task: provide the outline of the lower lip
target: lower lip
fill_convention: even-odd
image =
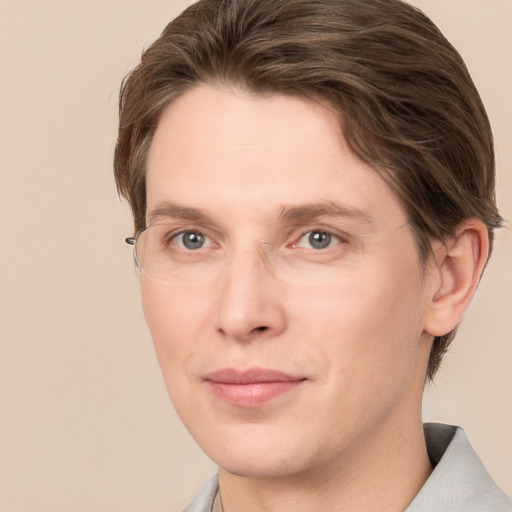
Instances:
[[[279,396],[294,390],[301,386],[304,380],[290,381],[260,382],[244,384],[232,383],[224,383],[207,381],[213,393],[221,400],[231,405],[242,407],[256,407],[269,401]]]

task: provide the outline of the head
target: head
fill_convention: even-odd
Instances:
[[[124,82],[121,93],[119,137],[114,161],[118,188],[132,206],[136,231],[165,220],[165,236],[179,277],[169,285],[142,274],[143,305],[170,395],[183,421],[206,452],[222,466],[246,476],[283,475],[290,471],[300,472],[376,440],[386,427],[393,432],[412,409],[418,412],[423,382],[434,376],[486,262],[494,230],[502,222],[495,205],[493,144],[489,123],[478,94],[458,53],[423,14],[399,0],[201,0],[171,22]],[[237,379],[243,379],[247,395],[232,391]],[[290,441],[287,436],[299,421],[302,427]],[[251,385],[251,379],[272,379],[271,383]]]

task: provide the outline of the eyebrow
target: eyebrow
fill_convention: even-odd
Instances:
[[[356,208],[333,201],[323,201],[323,202],[301,205],[285,207],[280,211],[279,218],[281,221],[292,222],[308,222],[323,217],[344,217],[362,221],[368,224],[374,224],[374,219],[367,211]]]
[[[148,215],[149,224],[162,218],[175,218],[192,221],[199,221],[210,217],[204,210],[183,206],[169,201],[165,201],[158,204]]]

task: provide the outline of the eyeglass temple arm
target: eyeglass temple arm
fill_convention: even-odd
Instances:
[[[132,237],[129,237],[125,238],[125,243],[129,245],[135,245],[136,241],[136,239]]]

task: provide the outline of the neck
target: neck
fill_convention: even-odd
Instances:
[[[404,426],[391,421],[372,436],[366,437],[340,460],[335,461],[328,467],[279,478],[252,478],[233,475],[221,469],[219,473],[221,495],[224,512],[278,512],[309,512],[313,510],[324,510],[350,512],[364,512],[378,510],[384,512],[394,512],[403,511],[413,499],[432,471],[426,448],[420,416]]]

